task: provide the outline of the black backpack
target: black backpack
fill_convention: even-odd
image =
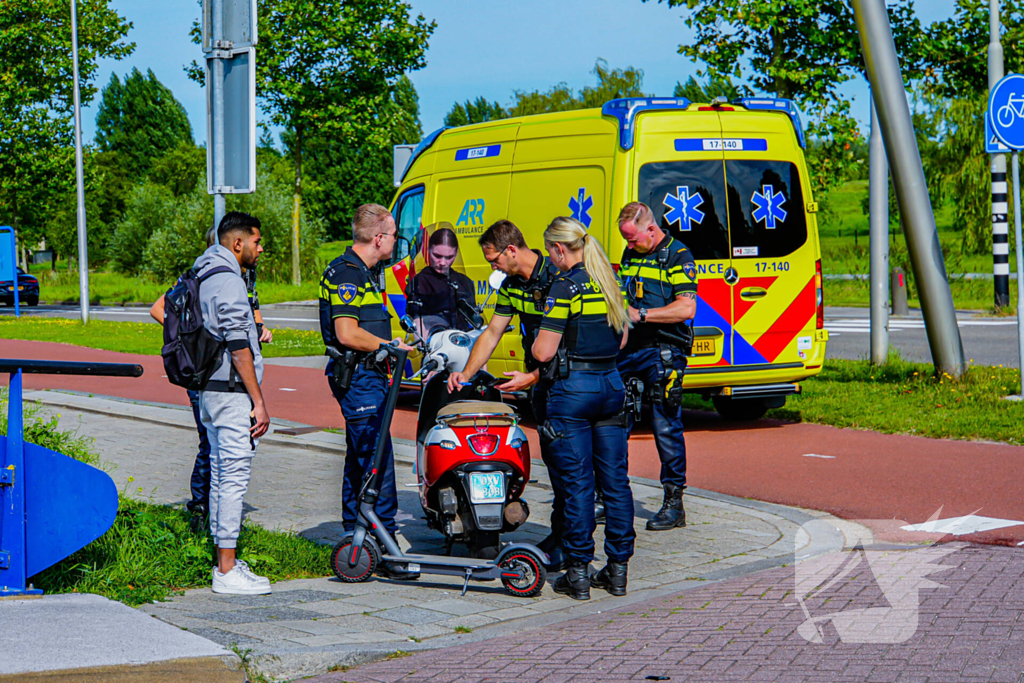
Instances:
[[[194,268],[187,270],[164,296],[164,320],[163,329],[164,343],[161,353],[167,378],[171,383],[196,391],[203,389],[210,378],[221,365],[226,342],[216,339],[204,326],[199,296],[200,286],[208,278],[218,273],[233,272],[229,266],[217,266],[198,276]]]

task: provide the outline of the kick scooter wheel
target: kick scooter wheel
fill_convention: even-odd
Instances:
[[[524,574],[523,578],[512,578],[502,577],[501,580],[507,592],[511,595],[519,597],[533,597],[539,594],[542,590],[546,580],[547,573],[540,558],[530,550],[518,550],[501,559],[500,568],[522,570]]]
[[[379,562],[379,558],[376,548],[369,542],[364,542],[362,546],[357,552],[354,563],[350,564],[353,559],[353,552],[352,537],[348,536],[335,545],[331,555],[331,566],[336,576],[343,582],[354,583],[366,581],[372,576]]]

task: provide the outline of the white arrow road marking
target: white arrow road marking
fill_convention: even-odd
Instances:
[[[968,515],[949,519],[931,520],[923,523],[904,526],[899,528],[908,531],[919,531],[957,535],[965,535],[985,531],[1020,525],[1024,524],[1024,521],[1019,521],[984,517],[973,515]]]

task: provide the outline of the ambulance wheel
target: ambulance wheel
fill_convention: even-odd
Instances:
[[[353,565],[349,564],[353,549],[351,536],[347,536],[334,546],[331,557],[331,566],[335,574],[342,582],[351,583],[363,582],[369,579],[374,573],[379,563],[379,557],[376,547],[368,540],[364,542]]]
[[[712,400],[716,410],[722,418],[732,421],[749,421],[756,420],[764,416],[769,407],[768,399],[762,398],[736,399],[728,396],[713,396]]]
[[[499,566],[504,569],[518,569],[523,570],[524,574],[523,578],[502,577],[501,580],[507,593],[514,596],[527,598],[536,596],[541,592],[546,581],[547,573],[541,560],[535,553],[529,550],[520,549],[510,553],[502,559]]]

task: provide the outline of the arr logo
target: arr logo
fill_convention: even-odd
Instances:
[[[455,226],[466,225],[484,225],[484,217],[485,203],[483,199],[471,199],[466,201]]]

